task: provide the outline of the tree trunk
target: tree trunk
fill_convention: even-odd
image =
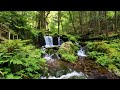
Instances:
[[[83,18],[83,12],[81,11],[79,11],[79,18],[80,30],[82,34],[82,27],[83,29],[82,23],[82,19],[83,21],[82,16]]]
[[[114,12],[115,20],[115,30],[114,30],[116,34],[117,32],[117,11]]]
[[[108,36],[108,27],[107,16],[107,11],[104,11],[105,15],[105,19],[106,27],[106,36]]]
[[[61,16],[60,15],[61,11],[58,11],[58,34],[60,34],[60,18]]]
[[[98,26],[99,34],[101,35],[102,34],[101,25],[101,11],[98,11],[98,15],[99,17],[98,22]]]
[[[69,13],[72,24],[74,31],[75,33],[76,31],[74,23],[71,12],[69,10]]]
[[[41,27],[40,29],[41,23],[41,12],[39,10],[38,18],[38,22],[37,29],[39,29],[40,31]]]

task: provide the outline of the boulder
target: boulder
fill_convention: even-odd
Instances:
[[[59,38],[61,39],[65,42],[69,41],[68,37],[65,35],[63,35]]]
[[[75,46],[72,42],[68,41],[68,42],[63,43],[60,47],[58,51],[59,52],[57,53],[61,55],[61,59],[64,60],[74,63],[76,61],[77,57],[78,56],[75,56],[76,47]]]
[[[68,42],[63,43],[60,47],[58,51],[60,53],[72,54],[76,53],[75,52],[74,44],[72,42],[68,41]]]
[[[43,35],[41,31],[38,35],[38,43],[39,47],[41,47],[45,45],[45,40]]]
[[[58,37],[53,37],[53,45],[58,45]]]
[[[55,33],[53,37],[53,45],[58,45],[58,34]]]

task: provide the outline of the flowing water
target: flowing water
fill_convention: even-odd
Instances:
[[[52,55],[51,53],[46,53],[46,49],[48,48],[52,48],[54,47],[53,42],[53,38],[50,36],[44,36],[46,44],[45,47],[42,48],[42,51],[45,52],[44,58],[47,60],[48,68],[48,76],[41,76],[40,79],[117,79],[117,77],[112,73],[108,71],[108,70],[101,66],[95,63],[96,62],[88,59],[87,58],[86,60],[87,56],[85,53],[85,51],[84,47],[81,47],[80,50],[78,50],[77,54],[80,58],[79,57],[76,63],[71,63],[64,61],[60,60],[60,59],[59,55],[54,52],[58,52],[54,50],[53,51]],[[58,37],[58,46],[62,44],[60,41],[60,37]]]
[[[87,79],[83,73],[81,72],[79,73],[75,71],[72,72],[65,75],[59,76],[61,77],[49,76],[48,78],[44,77],[41,77],[41,79],[72,79],[76,77],[76,78]]]
[[[78,50],[77,55],[79,56],[86,57],[85,51],[82,46],[80,50]]]
[[[46,48],[50,47],[54,47],[53,42],[53,40],[52,36],[44,36],[45,41],[46,45],[45,46]]]

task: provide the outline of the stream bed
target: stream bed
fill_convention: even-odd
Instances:
[[[61,59],[57,53],[56,54],[57,50],[56,49],[54,50],[53,48],[57,46],[54,46],[53,43],[52,37],[46,36],[45,38],[46,44],[44,48],[41,49],[45,52],[46,52],[46,48],[52,49],[52,50],[52,53],[44,53],[46,54],[42,56],[47,60],[48,70],[48,74],[44,76],[40,76],[40,79],[118,79],[120,78],[113,73],[109,71],[104,67],[98,64],[93,60],[89,60],[89,59],[85,53],[85,51],[83,47],[82,46],[78,52],[77,51],[78,58],[76,62],[75,63],[71,63],[67,61],[63,60],[61,60]],[[50,47],[52,46],[52,48]]]

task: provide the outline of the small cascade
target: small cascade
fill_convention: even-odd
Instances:
[[[43,57],[48,61],[53,61],[52,56],[53,55],[47,54]]]
[[[58,46],[60,46],[61,45],[60,38],[59,36],[58,38]]]
[[[53,40],[52,36],[44,36],[45,41],[46,45],[45,46],[46,48],[55,46],[53,44]]]
[[[58,38],[58,46],[60,46],[63,42],[63,41],[59,36]]]
[[[72,72],[65,75],[63,75],[57,78],[58,77],[52,76],[47,77],[49,78],[43,77],[40,78],[42,79],[69,79],[74,76],[81,78],[80,77],[83,79],[87,79],[86,75],[85,75],[81,72],[79,73],[75,71]]]
[[[85,51],[82,46],[81,48],[77,53],[78,56],[86,57]]]

